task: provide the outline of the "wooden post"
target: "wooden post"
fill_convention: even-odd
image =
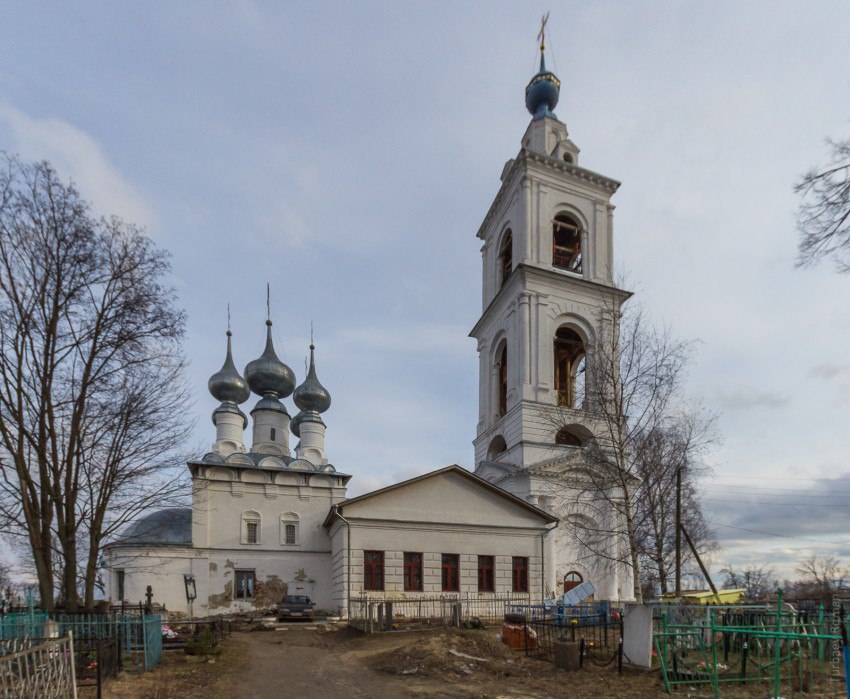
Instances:
[[[717,590],[694,545],[684,526],[680,524],[680,529],[699,565],[702,572],[708,583],[717,603],[719,604],[719,596]]]

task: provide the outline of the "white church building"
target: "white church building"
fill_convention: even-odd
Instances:
[[[601,599],[630,599],[630,573],[608,565],[593,565],[577,549],[572,520],[559,514],[549,472],[571,473],[582,445],[594,435],[594,412],[580,400],[586,351],[593,343],[600,307],[612,295],[625,301],[629,294],[614,287],[612,206],[610,200],[620,183],[579,166],[579,151],[554,113],[560,85],[556,76],[545,69],[542,51],[540,69],[526,88],[526,106],[533,116],[517,156],[505,165],[498,192],[477,234],[483,241],[483,313],[470,334],[477,340],[480,359],[479,419],[474,443],[475,472],[454,465],[351,499],[345,493],[352,476],[330,465],[325,447],[325,415],[332,397],[318,380],[313,345],[306,379],[297,387],[294,373],[275,353],[269,320],[265,351],[238,373],[228,330],[225,363],[209,380],[209,391],[219,404],[212,414],[216,437],[209,454],[187,464],[192,480],[191,507],[153,512],[134,523],[105,548],[108,596],[113,603],[141,601],[150,585],[154,601],[173,611],[200,616],[273,607],[284,594],[308,594],[320,609],[345,614],[349,599],[366,595],[406,597],[462,594],[479,595],[528,594],[533,601],[552,596],[582,581],[593,582]],[[250,410],[251,445],[243,438],[250,421],[240,408],[254,394],[259,398]],[[569,416],[563,428],[547,417],[547,411]],[[284,402],[290,395],[298,411],[292,419]]]

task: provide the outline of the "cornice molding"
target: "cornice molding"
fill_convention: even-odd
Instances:
[[[620,188],[621,182],[603,175],[556,158],[522,148],[517,157],[513,159],[503,173],[502,184],[481,224],[476,235],[481,239],[485,239],[485,233],[502,204],[506,194],[513,185],[516,173],[530,162],[538,164],[567,175],[581,182],[590,184],[600,188],[611,196]],[[527,173],[523,171],[520,180],[528,179]],[[522,180],[520,186],[525,184]]]

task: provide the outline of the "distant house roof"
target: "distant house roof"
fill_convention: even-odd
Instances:
[[[124,545],[192,545],[192,508],[184,508],[164,509],[152,513],[134,522],[121,532],[117,540],[110,542],[109,546]]]
[[[478,486],[510,501],[522,508],[533,513],[548,523],[555,523],[559,521],[557,517],[535,506],[457,465],[452,465],[447,467],[429,472],[411,479],[352,498],[341,501],[331,508],[324,522],[324,526],[329,526],[333,519],[336,512],[342,512],[347,505],[359,502],[408,486],[415,483],[449,473],[456,473],[469,480]]]

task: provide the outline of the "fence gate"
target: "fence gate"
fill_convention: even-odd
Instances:
[[[71,634],[65,638],[55,639],[8,655],[0,656],[0,696],[4,699],[16,699],[22,697],[37,697],[41,699],[63,699],[76,698],[76,685],[73,642]]]

